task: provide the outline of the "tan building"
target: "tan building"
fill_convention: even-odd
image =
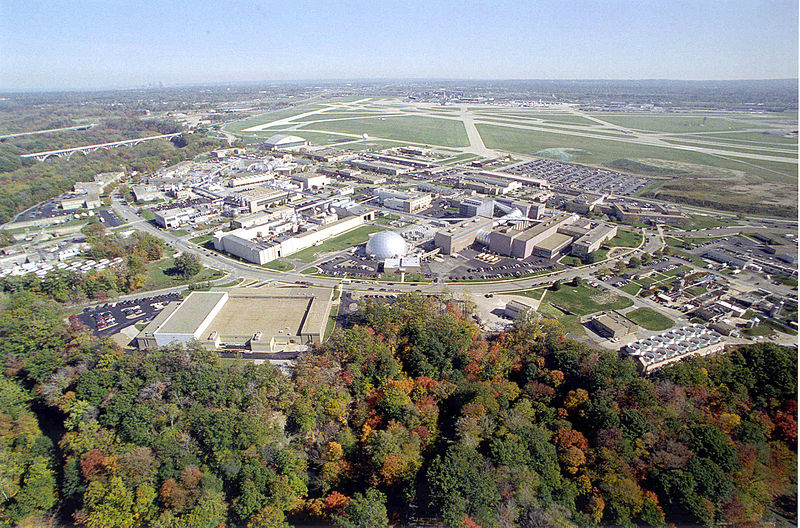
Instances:
[[[142,330],[136,339],[138,348],[147,349],[196,341],[208,350],[248,350],[254,352],[274,352],[284,349],[287,345],[319,343],[324,337],[324,333],[331,306],[332,290],[327,288],[269,288],[247,289],[241,288],[224,291],[192,292],[184,301],[171,303]]]

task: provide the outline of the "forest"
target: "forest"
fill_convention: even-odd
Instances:
[[[485,336],[472,321],[470,305],[442,298],[406,294],[390,305],[372,301],[362,304],[355,321],[300,358],[290,378],[268,364],[223,360],[198,346],[170,347],[147,353],[121,350],[111,342],[98,340],[83,326],[65,323],[55,301],[27,291],[4,296],[0,324],[3,371],[0,395],[0,524],[10,526],[75,525],[90,527],[286,527],[294,524],[348,527],[380,527],[415,522],[454,527],[689,526],[754,526],[765,520],[784,527],[797,524],[797,350],[768,344],[748,345],[719,355],[685,361],[646,378],[639,375],[632,360],[564,338],[564,328],[552,320],[522,320],[509,332]]]

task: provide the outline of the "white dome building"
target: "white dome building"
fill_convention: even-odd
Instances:
[[[390,231],[382,231],[371,236],[366,245],[366,254],[377,259],[383,259],[399,257],[403,257],[408,253],[408,247],[406,241],[397,233]]]

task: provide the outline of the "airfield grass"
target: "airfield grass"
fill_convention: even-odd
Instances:
[[[324,121],[331,119],[337,119],[367,117],[374,117],[384,115],[387,113],[395,113],[388,111],[383,113],[352,110],[354,111],[340,112],[323,112],[323,113],[300,117],[292,122]]]
[[[575,314],[581,316],[605,310],[619,310],[633,305],[633,301],[625,297],[621,297],[615,294],[604,291],[594,287],[582,285],[575,287],[563,283],[558,291],[548,290],[543,302],[550,302]],[[601,295],[604,299],[599,302]]]
[[[688,132],[712,132],[734,130],[741,130],[752,128],[752,124],[738,122],[718,117],[696,116],[635,115],[591,114],[591,115],[609,123],[623,127],[648,132],[671,132],[675,133]]]
[[[463,123],[455,120],[441,119],[419,116],[407,116],[367,119],[359,119],[313,124],[313,128],[331,132],[339,132],[359,135],[365,133],[371,136],[377,137],[424,144],[457,147],[469,146],[469,141]]]
[[[287,258],[305,263],[310,263],[314,261],[318,255],[329,252],[338,251],[353,247],[367,241],[369,234],[382,230],[383,228],[379,226],[369,225],[364,225],[333,238],[327,240],[318,246],[307,248],[291,255]]]
[[[700,143],[686,139],[678,139],[664,138],[665,142],[678,145],[685,146],[705,148],[711,148],[721,150],[730,151],[733,156],[737,153],[754,154],[764,154],[778,157],[785,156],[788,161],[797,157],[797,152],[792,153],[786,149],[780,152],[761,149],[754,147],[748,148],[738,145],[718,145],[720,144],[711,145]]]
[[[229,123],[223,128],[232,133],[240,133],[244,129],[278,120],[283,119],[322,108],[320,104],[305,104],[262,114]]]
[[[715,140],[721,140],[734,141],[744,143],[762,144],[766,146],[784,146],[797,147],[798,143],[798,136],[786,137],[776,134],[770,134],[758,132],[733,132],[731,133],[712,133],[700,135],[696,137],[711,138]]]
[[[339,148],[355,151],[375,151],[393,147],[401,146],[405,144],[404,142],[382,141],[362,141],[364,140],[350,143],[342,144]]]
[[[732,169],[748,170],[768,180],[775,179],[776,174],[762,171],[754,171],[750,161],[758,161],[752,165],[762,165],[761,160],[747,160],[747,166],[738,161],[686,150],[679,150],[615,140],[611,138],[607,139],[587,138],[573,135],[531,130],[517,129],[500,125],[476,124],[486,146],[491,148],[526,154],[530,154],[548,148],[572,148],[586,151],[589,153],[579,155],[585,162],[596,163],[608,162],[622,158],[650,158]],[[780,171],[789,176],[788,168],[789,164],[779,163],[787,166]],[[795,178],[797,168],[795,164],[794,169]]]
[[[625,316],[633,321],[640,326],[648,330],[655,331],[662,331],[672,327],[675,324],[673,320],[647,307],[641,307],[626,313]]]

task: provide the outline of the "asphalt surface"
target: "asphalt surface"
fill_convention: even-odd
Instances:
[[[139,296],[135,299],[121,300],[117,299],[108,303],[86,307],[83,312],[71,317],[82,323],[99,336],[110,336],[118,332],[122,329],[137,323],[148,322],[158,314],[167,303],[180,300],[180,293],[175,292],[171,293],[164,293],[151,296]]]

